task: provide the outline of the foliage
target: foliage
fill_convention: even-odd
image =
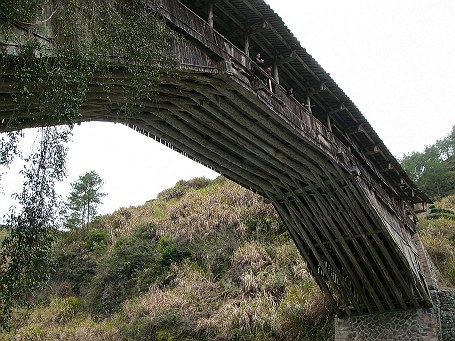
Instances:
[[[0,246],[1,244],[6,237],[7,237],[9,233],[7,229],[6,230],[6,226],[0,226]]]
[[[421,189],[431,197],[440,197],[455,193],[455,125],[450,134],[444,138],[436,141],[433,145],[427,146],[423,152],[414,152],[404,156],[401,161],[401,165],[411,178],[417,185]]]
[[[447,197],[443,202],[437,202],[426,217],[420,221],[418,225],[420,236],[430,256],[438,271],[440,284],[444,286],[455,286],[455,215],[453,209],[455,209],[455,205],[451,206],[447,204],[451,197]],[[445,204],[447,208],[441,208]]]
[[[286,288],[285,298],[281,303],[279,310],[289,335],[296,339],[315,340],[327,339],[330,335],[331,331],[334,311],[332,306],[312,280],[306,279],[290,285]]]
[[[51,275],[51,279],[49,287],[53,294],[54,295],[68,296],[69,295],[81,295],[84,289],[95,273],[97,262],[96,255],[89,249],[92,244],[87,240],[76,240],[76,241],[64,243],[60,242],[56,249],[55,256],[55,270]]]
[[[2,18],[6,21],[2,24],[5,25],[9,21],[17,21],[23,23],[30,22],[37,12],[48,0],[18,0],[14,2],[14,6],[12,6],[10,1],[6,0],[0,0],[0,13],[2,14]]]
[[[7,54],[2,48],[0,55],[0,75],[16,75],[11,99],[16,104],[12,115],[7,121],[9,133],[0,136],[0,166],[7,166],[16,156],[20,156],[18,145],[22,133],[20,129],[30,127],[69,124],[65,127],[41,128],[40,148],[27,159],[29,163],[24,172],[25,181],[23,190],[18,199],[22,212],[10,212],[7,225],[12,228],[10,235],[2,242],[0,284],[0,322],[5,326],[11,307],[25,301],[27,294],[46,281],[50,264],[50,254],[53,238],[53,225],[57,203],[53,185],[65,175],[66,142],[71,138],[72,124],[81,121],[80,109],[91,83],[104,91],[106,101],[120,97],[124,103],[118,111],[119,116],[128,114],[130,109],[141,105],[141,99],[153,97],[153,86],[160,76],[169,72],[175,64],[173,57],[169,55],[170,32],[157,15],[151,13],[146,2],[135,0],[124,2],[73,0],[66,1],[34,0],[22,0],[16,1],[0,0],[0,36],[2,41],[14,44],[16,54]],[[49,34],[49,27],[54,27],[53,39],[45,40],[36,37]],[[130,76],[116,78],[119,72]],[[17,30],[18,25],[27,28]],[[47,13],[47,18],[40,17]],[[49,8],[50,12],[43,10]]]
[[[173,241],[167,237],[157,237],[152,226],[142,226],[134,231],[131,236],[118,239],[112,250],[100,259],[100,263],[91,282],[87,293],[89,306],[97,313],[109,315],[116,311],[124,300],[148,289],[151,284],[163,284],[167,279],[168,272],[172,264],[179,261],[185,254],[177,250]]]
[[[87,227],[92,218],[96,216],[97,212],[97,205],[101,203],[101,198],[107,194],[102,192],[101,191],[103,182],[99,175],[94,171],[90,171],[79,177],[78,180],[71,184],[71,190],[62,212],[64,221],[63,226],[66,228],[71,229]]]
[[[0,261],[2,265],[0,269],[0,325],[6,327],[11,308],[16,305],[25,303],[28,294],[42,285],[47,280],[52,261],[51,252],[54,239],[54,229],[51,223],[56,219],[55,204],[57,197],[54,186],[56,181],[61,180],[65,174],[65,169],[63,160],[66,156],[66,148],[60,143],[67,140],[67,131],[60,127],[51,127],[42,129],[42,136],[36,152],[29,157],[22,173],[25,179],[22,192],[15,196],[23,209],[18,212],[12,211],[8,217],[6,224],[9,228],[9,234],[2,242],[0,252]]]

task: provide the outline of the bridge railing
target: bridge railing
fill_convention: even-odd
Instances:
[[[287,91],[271,77],[270,81],[273,83],[274,93],[263,91],[257,92],[263,101],[269,104],[286,117],[293,125],[297,127],[322,148],[349,170],[353,169],[354,164],[348,156],[351,152],[345,145],[334,136],[332,132],[310,113],[308,109],[293,97],[287,96]],[[221,57],[228,56],[230,60],[234,61],[243,68],[245,73],[251,73],[250,78],[255,76],[251,71],[251,65],[254,64],[247,55],[195,13],[179,2],[174,0],[160,0],[155,2],[155,8],[159,10],[161,14],[179,28],[183,29],[193,37],[201,42]],[[267,77],[267,73],[263,72],[263,76]]]
[[[367,159],[363,158],[361,163],[353,154],[350,148],[344,145],[327,127],[311,114],[307,108],[293,97],[288,95],[286,90],[262,70],[264,76],[268,76],[273,85],[273,93],[265,88],[256,92],[258,96],[295,127],[328,155],[350,172],[362,179],[360,183],[364,190],[370,193],[374,193],[390,210],[394,212],[401,224],[392,224],[393,230],[405,243],[411,245],[409,232],[413,227],[405,211],[382,186],[381,182],[388,184],[385,179]],[[241,68],[243,73],[249,76],[240,80],[251,88],[251,79],[257,76],[252,72],[251,67],[254,63],[247,55],[195,13],[178,1],[174,0],[157,0],[150,6],[159,11],[166,19],[211,50],[222,59],[235,63],[237,68]],[[380,181],[373,177],[363,164],[369,168]],[[381,216],[385,217],[387,214],[383,212]]]
[[[188,33],[196,39],[200,41],[221,57],[226,56],[226,55],[247,67],[250,59],[245,54],[211,26],[202,18],[178,1],[172,0],[158,0],[151,3],[152,8],[157,9],[167,19],[180,28],[184,29]]]

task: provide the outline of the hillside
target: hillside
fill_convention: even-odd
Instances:
[[[334,311],[309,274],[303,261],[272,206],[264,203],[260,197],[223,178],[211,181],[201,178],[178,182],[175,186],[160,193],[157,199],[138,207],[123,208],[109,215],[99,217],[86,228],[60,234],[55,252],[55,270],[46,288],[33,296],[34,308],[15,310],[10,333],[1,335],[0,340],[194,340],[332,340]],[[448,196],[435,203],[418,224],[421,237],[438,269],[441,286],[455,286],[455,196]]]
[[[425,213],[421,216],[417,227],[422,241],[431,257],[431,258],[437,269],[438,279],[438,283],[440,287],[455,287],[455,195],[449,195],[437,201],[431,206],[429,211]]]
[[[160,193],[157,199],[139,207],[123,208],[111,214],[97,218],[87,229],[61,233],[55,253],[56,266],[51,280],[45,290],[34,295],[35,307],[15,311],[11,332],[2,336],[3,340],[54,340],[58,339],[95,340],[274,340],[278,339],[329,340],[333,338],[333,310],[308,273],[303,261],[272,206],[264,203],[260,197],[221,177],[213,181],[202,178],[178,182],[176,186]]]

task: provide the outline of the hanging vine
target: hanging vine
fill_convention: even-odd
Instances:
[[[14,109],[7,118],[7,134],[0,135],[0,166],[6,166],[19,155],[18,142],[25,127],[40,127],[40,139],[34,152],[25,159],[27,163],[22,172],[25,179],[22,192],[15,195],[21,207],[20,211],[11,211],[5,220],[9,234],[0,247],[0,328],[6,326],[12,307],[25,303],[28,294],[46,281],[51,265],[51,250],[55,228],[54,224],[58,198],[54,187],[66,174],[65,162],[68,142],[71,137],[73,124],[82,120],[81,108],[89,91],[99,94],[100,100],[108,102],[120,97],[127,107],[140,106],[142,101],[152,99],[154,87],[162,75],[168,75],[175,67],[176,63],[169,51],[169,44],[172,34],[157,14],[151,12],[147,1],[137,0],[118,1],[110,0],[0,0],[0,38],[4,46],[15,46],[13,54],[5,49],[0,52],[0,81],[7,80],[14,84],[13,98]]]

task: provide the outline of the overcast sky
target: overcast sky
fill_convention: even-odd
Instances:
[[[455,97],[455,0],[323,0],[313,1],[265,0],[277,12],[306,49],[331,76],[357,106],[393,154],[399,158],[405,153],[420,150],[448,134],[455,123],[455,113],[452,107]],[[172,186],[180,179],[190,179],[197,176],[216,177],[216,173],[190,160],[150,139],[119,124],[86,123],[75,128],[73,141],[70,146],[68,162],[69,178],[59,186],[59,192],[66,197],[70,184],[86,171],[96,170],[105,182],[104,190],[107,194],[100,209],[100,213],[109,213],[119,208],[142,204],[164,189]],[[6,212],[11,203],[10,194],[21,189],[20,179],[17,175],[21,166],[16,163],[2,179],[4,195],[0,195],[0,216]],[[25,146],[25,154],[30,147]]]

